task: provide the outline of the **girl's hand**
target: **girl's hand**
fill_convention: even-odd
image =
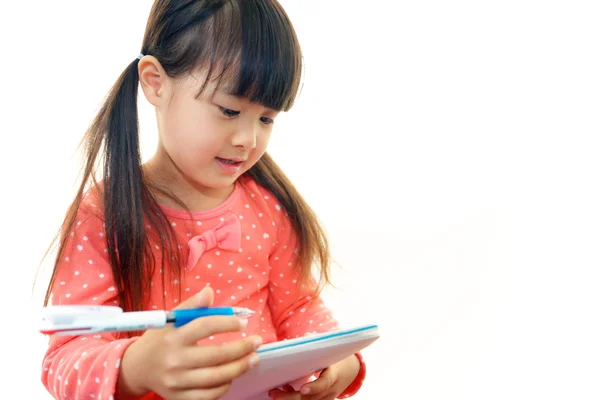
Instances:
[[[358,374],[360,369],[360,364],[358,358],[353,355],[325,369],[315,381],[306,384],[301,387],[300,392],[296,392],[291,386],[287,385],[281,390],[277,389],[269,391],[269,397],[276,400],[333,400],[343,393],[350,384],[354,381]]]
[[[122,359],[117,386],[117,399],[138,398],[152,391],[163,397],[172,400],[202,399],[211,400],[220,398],[228,391],[233,380],[246,372],[258,363],[258,356],[254,351],[262,344],[259,336],[250,337],[214,346],[201,346],[197,344],[198,340],[220,333],[238,331],[245,328],[246,323],[237,317],[221,316],[212,316],[197,319],[179,328],[168,327],[148,330],[135,342],[128,347]],[[199,293],[179,305],[179,309],[202,307],[209,307],[213,301],[213,289],[205,288]]]

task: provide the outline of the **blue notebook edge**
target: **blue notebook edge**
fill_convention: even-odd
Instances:
[[[255,352],[258,354],[265,354],[274,351],[292,347],[295,347],[311,343],[318,342],[338,337],[351,335],[357,333],[374,329],[378,329],[378,324],[374,324],[357,328],[335,331],[325,334],[318,335],[317,337],[308,336],[303,340],[295,341],[287,344],[284,340],[280,345],[271,347],[264,349],[259,349]]]

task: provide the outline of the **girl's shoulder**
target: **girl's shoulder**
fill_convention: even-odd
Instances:
[[[238,178],[237,182],[243,190],[247,196],[249,196],[254,199],[259,200],[263,199],[268,201],[268,196],[272,195],[271,191],[258,183],[250,175],[245,174]]]
[[[248,175],[244,175],[237,180],[243,193],[243,194],[239,199],[239,204],[247,209],[251,208],[257,213],[274,218],[278,220],[285,216],[285,211],[281,205],[279,200],[271,190],[261,185]]]
[[[94,186],[83,192],[76,211],[77,218],[82,219],[87,219],[91,217],[94,219],[104,221],[104,211],[102,192],[102,188]]]
[[[277,197],[271,190],[263,186],[247,175],[244,175],[238,179],[236,192],[232,196],[232,201],[228,204],[223,204],[223,212],[231,211],[241,214],[252,214],[262,220],[267,220],[272,221],[278,224],[288,219],[286,211]],[[91,187],[84,192],[77,213],[79,220],[91,218],[97,222],[104,223],[103,183],[99,182]],[[174,216],[167,212],[169,220]],[[220,216],[221,212],[219,214],[212,217]]]

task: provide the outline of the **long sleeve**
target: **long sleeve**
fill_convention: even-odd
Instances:
[[[338,323],[320,297],[314,295],[315,280],[311,278],[310,283],[302,288],[298,283],[299,275],[297,263],[298,243],[295,233],[287,216],[281,210],[281,217],[277,232],[277,241],[274,249],[269,258],[270,268],[270,276],[268,304],[276,327],[279,340],[299,337],[309,333],[318,333],[327,332],[338,328]],[[360,364],[360,369],[356,378],[338,398],[349,398],[358,392],[366,376],[366,366],[360,353],[356,355]]]
[[[70,337],[50,337],[48,349],[43,360],[42,382],[52,396],[56,399],[65,400],[72,399],[113,399],[119,372],[120,361],[126,348],[137,338],[125,339],[118,339],[114,334],[106,333],[102,335]],[[59,263],[52,291],[52,305],[118,305],[117,294],[107,254],[102,220],[91,212],[95,206],[87,203],[80,211],[72,232],[70,233],[65,251]]]

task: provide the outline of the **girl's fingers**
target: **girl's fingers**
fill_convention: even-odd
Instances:
[[[191,346],[187,348],[178,361],[179,365],[172,365],[172,367],[185,369],[194,368],[204,368],[229,363],[244,357],[258,349],[262,342],[261,337],[257,335],[242,339],[218,345],[210,346]]]
[[[259,362],[259,357],[256,353],[252,353],[242,358],[225,364],[212,367],[195,369],[184,371],[179,375],[177,386],[182,389],[209,388],[215,388],[226,384],[230,384],[232,380],[242,375],[251,369],[257,366]]]
[[[248,321],[232,316],[210,316],[206,317],[198,318],[183,326],[175,329],[167,335],[165,335],[165,339],[170,342],[176,342],[180,344],[187,345],[195,344],[200,340],[219,333],[234,332],[244,329]]]
[[[293,399],[297,398],[300,399],[301,397],[299,393],[295,391],[295,390],[291,385],[287,384],[282,387],[283,388],[271,390],[269,393],[270,398],[281,399]]]
[[[310,395],[319,393],[323,393],[329,390],[335,383],[335,378],[329,369],[325,369],[318,379],[312,382],[306,384],[301,387],[300,392],[304,395]]]

